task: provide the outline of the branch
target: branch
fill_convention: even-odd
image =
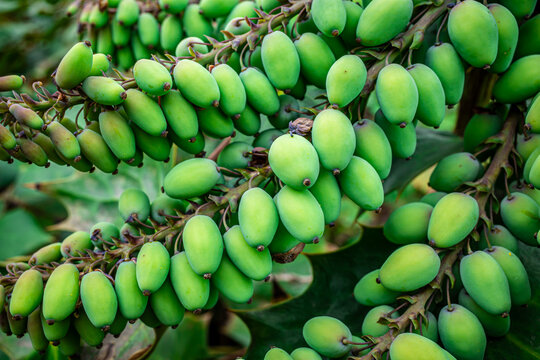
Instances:
[[[523,114],[517,108],[512,107],[503,128],[499,134],[491,138],[493,142],[499,142],[501,146],[495,154],[488,169],[487,169],[482,178],[474,182],[472,186],[477,189],[477,193],[475,197],[479,205],[480,211],[480,217],[491,227],[491,221],[486,214],[485,208],[488,200],[492,193],[496,182],[502,169],[512,169],[508,159],[514,147],[514,143],[518,123],[523,119]]]

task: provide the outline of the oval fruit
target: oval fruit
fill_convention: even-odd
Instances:
[[[392,253],[383,264],[380,270],[380,278],[382,285],[390,290],[404,292],[416,290],[430,283],[437,276],[440,266],[440,260],[438,255],[430,246],[423,244],[410,244],[399,248]]]
[[[160,288],[166,279],[169,272],[170,262],[170,257],[168,252],[164,245],[159,242],[155,241],[145,243],[141,248],[137,257],[136,268],[136,277],[139,288],[145,296],[152,294]]]
[[[252,280],[246,276],[233,264],[229,258],[225,255],[222,259],[219,267],[212,277],[212,283],[219,291],[223,296],[232,301],[238,303],[246,303],[252,298],[254,289]]]
[[[130,161],[135,157],[136,149],[135,137],[133,131],[126,120],[116,111],[106,111],[99,114],[99,125],[101,134],[106,144],[117,158],[124,161]]]
[[[467,293],[465,289],[462,289],[459,294],[459,304],[466,308],[474,314],[478,319],[481,323],[487,335],[497,337],[504,336],[510,329],[510,316],[502,317],[498,315],[494,315],[487,312],[478,305]]]
[[[142,191],[138,189],[132,188],[134,189],[128,189],[123,192],[119,198],[118,207],[120,215],[126,222],[134,222],[137,220],[144,222],[148,219],[150,212],[150,203],[147,195]]]
[[[42,275],[39,271],[32,269],[24,271],[17,280],[13,288],[9,305],[9,310],[12,316],[16,318],[28,317],[40,304],[42,300],[44,291]]]
[[[490,72],[500,73],[506,71],[510,65],[514,56],[518,41],[519,31],[518,25],[516,19],[508,9],[502,5],[498,4],[489,4],[488,8],[496,22],[498,30],[498,45],[497,56],[490,68]]]
[[[478,251],[466,256],[461,260],[460,267],[460,276],[465,289],[478,305],[491,314],[496,315],[501,315],[508,312],[511,306],[511,297],[507,278],[503,270],[494,258],[481,251]]]
[[[241,197],[238,209],[238,219],[241,230],[246,242],[252,247],[264,249],[270,244],[278,228],[279,220],[277,209],[270,195],[260,188],[254,188],[245,192]]]
[[[504,224],[512,234],[525,243],[531,245],[539,245],[535,235],[540,227],[540,206],[530,197],[524,193],[514,192],[502,200],[500,207],[501,216]]]
[[[431,46],[426,53],[426,65],[432,69],[436,73],[440,80],[444,90],[445,96],[446,105],[454,105],[458,103],[463,95],[465,80],[465,70],[462,61],[453,46],[449,43],[442,43]]]
[[[123,87],[114,79],[102,76],[89,76],[83,81],[82,86],[83,91],[90,99],[99,104],[102,105],[114,106],[119,105],[123,102],[127,95]]]
[[[154,136],[161,136],[164,131],[166,131],[167,125],[164,114],[159,106],[152,98],[138,90],[134,89],[130,89],[126,91],[127,96],[123,104],[123,108],[127,114],[128,118],[148,134]]]
[[[83,130],[76,136],[81,148],[82,154],[93,164],[102,171],[106,173],[115,173],[118,166],[118,161],[105,142],[100,134],[87,128]]]
[[[159,62],[147,59],[141,59],[136,62],[133,68],[133,72],[136,83],[141,89],[150,95],[157,96],[163,96],[172,88],[172,79],[169,70]]]
[[[240,77],[245,89],[248,103],[255,111],[269,116],[273,115],[279,111],[280,105],[279,99],[277,93],[268,78],[258,69],[253,67],[249,67],[240,73]]]
[[[217,164],[212,160],[200,158],[194,158],[182,162],[174,167],[166,176],[164,180],[164,189],[167,195],[174,198],[187,199],[205,194],[211,190],[216,184],[220,177],[220,174],[217,168]]]
[[[185,310],[178,298],[169,280],[167,278],[160,288],[150,296],[150,304],[154,314],[161,324],[168,326],[178,326],[184,317]]]
[[[326,109],[319,113],[315,118],[312,129],[312,142],[322,166],[326,169],[332,171],[336,174],[346,168],[354,154],[356,143],[355,133],[349,118],[340,111],[332,109]]]
[[[329,103],[341,108],[346,106],[352,102],[361,92],[365,84],[367,77],[367,70],[361,58],[355,55],[345,55],[338,59],[331,67],[328,72],[326,79],[326,86]]]
[[[208,301],[210,293],[210,281],[195,273],[191,267],[185,252],[181,252],[171,257],[170,279],[177,296],[182,304],[187,310],[192,311],[204,308],[204,307]]]
[[[311,15],[316,26],[323,34],[329,37],[335,37],[341,34],[345,27],[346,21],[346,11],[342,0],[314,0],[311,5]]]
[[[393,211],[384,225],[383,230],[385,237],[392,242],[398,244],[424,243],[427,239],[427,236],[429,221],[433,208],[431,205],[420,202],[411,202],[400,207]]]
[[[447,248],[455,245],[466,238],[475,227],[479,218],[479,207],[477,201],[470,196],[462,193],[450,193],[437,202],[430,217],[428,229],[428,239],[430,243],[437,247]]]
[[[374,0],[369,2],[360,16],[357,27],[356,32],[357,41],[366,46],[377,46],[389,41],[405,29],[411,18],[413,10],[413,0]]]
[[[85,254],[87,249],[91,249],[92,245],[90,235],[86,232],[78,231],[73,233],[68,236],[62,241],[61,250],[62,255],[66,258],[73,257],[81,256]]]
[[[327,43],[320,37],[312,33],[303,33],[299,39],[294,42],[300,59],[302,75],[308,83],[312,84],[319,88],[324,89],[326,84],[326,78],[331,67],[335,61],[335,57]]]
[[[376,87],[376,95],[382,111],[387,120],[392,124],[403,127],[407,124],[411,123],[414,118],[417,111],[419,97],[418,90],[413,77],[401,66],[397,64],[391,64],[386,66],[379,72]]]
[[[273,142],[268,155],[270,165],[274,173],[287,185],[298,190],[306,189],[312,186],[317,179],[319,172],[319,158],[316,150],[311,143],[301,136],[293,134],[286,134],[279,137]]]
[[[450,192],[455,190],[462,184],[476,180],[482,170],[482,166],[475,156],[470,153],[463,152],[461,153],[455,153],[448,156],[439,161],[432,173],[429,180],[429,185],[437,191],[446,192]]]
[[[100,271],[93,271],[83,276],[80,289],[80,294],[84,310],[92,324],[98,328],[108,328],[113,322],[116,316],[118,306],[118,302],[114,288],[108,278]]]
[[[348,327],[342,322],[335,318],[327,316],[317,316],[307,321],[303,327],[303,335],[304,339],[309,346],[324,356],[335,358],[342,356],[348,353],[352,345],[344,344],[344,340],[351,341],[352,335]]]
[[[261,251],[252,247],[246,242],[239,226],[235,225],[228,230],[223,236],[225,248],[230,260],[235,264],[237,268],[250,278],[257,281],[263,280],[269,276],[272,270],[272,259],[268,248],[264,249]]]
[[[339,216],[341,208],[341,199],[342,195],[337,180],[330,171],[322,170],[319,174],[318,178],[314,185],[309,190],[315,197],[320,205],[323,212],[326,224],[332,224]]]
[[[171,90],[166,95],[161,98],[161,107],[170,128],[177,136],[183,139],[191,139],[197,136],[199,129],[199,125],[196,111],[190,103],[186,100],[184,98],[178,90]]]
[[[222,258],[224,245],[222,237],[218,227],[214,221],[210,217],[203,215],[196,215],[189,220],[186,224],[183,231],[183,244],[187,257],[192,268],[199,275],[209,278],[216,271],[220,264]]]
[[[356,138],[356,146],[354,154],[355,155],[366,160],[372,165],[379,175],[381,179],[387,178],[390,172],[392,163],[392,149],[384,131],[376,122],[365,119],[362,119],[353,125]]]
[[[220,64],[212,68],[211,73],[215,79],[219,88],[220,94],[220,106],[224,113],[230,116],[239,116],[245,111],[247,99],[246,96],[246,91],[240,78],[236,71],[227,64]]]
[[[450,360],[450,358],[446,356],[445,351],[435,342],[423,336],[412,333],[401,333],[395,338],[390,347],[390,355],[393,360]]]
[[[439,314],[438,321],[438,329],[441,340],[445,348],[453,355],[460,359],[483,360],[487,341],[485,333],[479,320],[475,315],[463,306],[457,304],[453,304],[443,308]]]
[[[355,286],[353,294],[356,300],[361,304],[367,306],[373,306],[389,304],[393,303],[399,295],[401,293],[384,288],[379,278],[379,268],[366,274],[361,278]]]
[[[520,58],[511,64],[507,71],[498,79],[493,88],[493,94],[496,100],[502,103],[515,103],[520,102],[532,97],[540,91],[540,54],[536,54]]]
[[[356,156],[353,156],[348,166],[343,170],[339,176],[339,182],[343,193],[359,206],[366,210],[376,210],[383,205],[384,197],[384,191],[381,180],[376,170],[365,160]]]
[[[280,219],[287,231],[295,238],[305,243],[309,243],[318,242],[324,231],[324,214],[319,204],[314,196],[307,190],[296,190],[286,185],[280,190],[275,199]]]
[[[263,38],[261,49],[261,57],[265,72],[273,86],[286,92],[293,88],[298,81],[300,73],[300,60],[293,42],[286,34],[280,31],[274,31]],[[341,4],[341,0],[330,0],[337,1]]]
[[[87,42],[80,42],[74,45],[66,54],[62,59],[59,64],[55,74],[55,81],[58,86],[64,89],[71,89],[80,84],[91,72],[93,60],[93,54],[90,42],[86,41]]]
[[[522,306],[529,302],[531,298],[531,288],[527,272],[519,257],[504,247],[494,246],[490,249],[483,250],[495,259],[503,270],[507,278],[510,291],[511,300],[513,306]]]
[[[175,84],[186,99],[195,105],[203,108],[216,107],[219,105],[220,97],[220,91],[217,83],[215,79],[206,68],[193,60],[183,59],[176,64],[173,72]]]
[[[70,263],[60,265],[54,269],[45,286],[42,307],[43,315],[47,323],[51,323],[64,320],[75,311],[76,304],[79,297],[79,272],[76,266]]]
[[[435,72],[429,67],[423,64],[418,63],[407,68],[415,83],[418,91],[418,106],[416,110],[415,118],[428,126],[438,128],[444,118],[446,109],[445,106],[445,93],[441,81]]]
[[[373,308],[368,311],[363,320],[362,325],[362,334],[369,336],[378,337],[383,335],[389,331],[388,325],[378,323],[379,319],[388,316],[393,319],[399,317],[399,313],[390,306],[386,305],[381,305]],[[386,315],[392,313],[391,315]]]
[[[115,277],[115,289],[118,301],[119,309],[120,313],[128,320],[135,320],[142,316],[146,308],[148,300],[148,297],[143,295],[142,291],[139,288],[136,275],[136,266],[134,261],[123,261],[118,267]]]
[[[465,0],[452,8],[448,20],[448,33],[451,41],[462,58],[472,66],[480,68],[487,67],[493,63],[497,57],[498,43],[498,32],[496,20],[485,5],[473,0]]]

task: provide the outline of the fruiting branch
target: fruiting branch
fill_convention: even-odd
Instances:
[[[132,254],[141,247],[144,243],[152,241],[161,241],[168,245],[174,245],[173,241],[175,237],[180,235],[184,226],[190,219],[196,215],[206,215],[211,217],[218,212],[231,204],[237,204],[244,193],[251,188],[257,186],[272,175],[272,170],[268,167],[252,170],[250,178],[235,188],[228,188],[223,196],[210,196],[210,200],[206,203],[197,207],[193,213],[182,216],[173,223],[168,225],[160,226],[155,226],[156,232],[150,235],[133,236],[127,235],[129,242],[115,241],[116,248],[103,251],[92,251],[88,250],[87,256],[66,259],[67,262],[77,261],[76,265],[80,272],[90,271],[93,269],[101,268],[103,271],[107,271],[107,264],[114,264],[122,260],[131,258]],[[19,276],[28,267],[18,269],[14,272],[0,277],[0,285],[4,285],[8,294]],[[48,278],[50,274],[58,264],[54,263],[52,264],[38,265],[34,267],[42,273],[44,280]]]
[[[436,290],[441,290],[446,276],[453,282],[452,267],[461,252],[466,245],[468,240],[466,239],[460,243],[447,254],[443,257],[440,269],[435,279],[422,291],[412,296],[407,299],[411,304],[400,317],[393,319],[386,319],[389,323],[390,330],[385,334],[372,340],[376,345],[369,353],[361,357],[349,357],[350,360],[363,360],[380,359],[383,354],[388,351],[393,341],[399,334],[408,330],[412,321],[418,318],[419,315],[424,316],[426,309],[425,307],[430,298],[435,295]],[[487,202],[493,191],[496,182],[501,172],[501,170],[510,166],[508,160],[514,146],[514,140],[516,135],[517,125],[522,116],[522,114],[514,108],[512,108],[501,132],[494,137],[501,145],[494,155],[488,168],[482,177],[474,183],[477,191],[475,198],[479,205],[481,218],[488,223],[490,223],[485,210]]]

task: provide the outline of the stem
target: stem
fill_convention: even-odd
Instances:
[[[493,74],[487,73],[481,69],[471,67],[467,70],[466,75],[465,88],[459,105],[458,114],[458,118],[455,130],[455,133],[459,135],[463,135],[466,126],[470,119],[474,114],[474,109],[478,107],[486,107],[489,103],[491,96],[492,90],[496,76]]]
[[[221,142],[213,151],[208,157],[208,159],[210,159],[214,161],[216,161],[219,155],[223,150],[226,146],[230,144],[232,137],[233,136],[229,136],[222,140]]]

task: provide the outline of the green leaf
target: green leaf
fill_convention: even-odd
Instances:
[[[146,326],[140,320],[134,324],[128,324],[126,328],[122,333],[119,338],[114,338],[111,334],[107,335],[103,343],[103,346],[99,349],[85,345],[81,352],[81,360],[100,359],[107,359],[128,360],[132,358],[135,354],[139,354],[149,348],[155,342],[155,334],[154,330]]]
[[[187,360],[196,360],[205,358],[208,353],[207,344],[207,325],[203,317],[187,314],[181,324],[175,329],[167,329],[149,359],[154,360],[178,359]]]
[[[117,202],[122,192],[129,188],[139,188],[146,192],[151,201],[159,194],[164,175],[172,165],[154,161],[145,157],[143,169],[141,169],[124,164],[119,165],[119,174],[114,176],[109,174],[105,174],[97,170],[91,174],[75,172],[59,174],[48,179],[38,176],[26,176],[21,178],[25,186],[60,201],[67,210],[67,219],[48,228],[49,230],[86,231],[98,221],[112,221],[121,224],[121,220],[117,211]],[[58,169],[68,169],[63,166]]]
[[[0,234],[2,234],[2,238],[0,256],[0,260],[4,260],[8,258],[24,254],[29,254],[34,250],[51,242],[53,238],[50,234],[46,233],[39,225],[33,215],[22,209],[17,209],[6,213],[6,214],[0,218]]]
[[[272,275],[283,291],[285,291],[289,296],[297,297],[307,290],[313,279],[311,266],[306,256],[301,253],[295,260],[294,262],[284,264],[280,264],[275,262],[273,264]]]

